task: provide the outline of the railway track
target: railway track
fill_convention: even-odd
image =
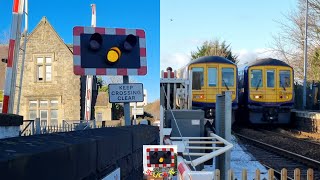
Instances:
[[[293,179],[293,173],[295,168],[299,168],[301,171],[301,179],[306,178],[306,173],[308,168],[314,168],[314,179],[320,179],[320,161],[314,159],[300,154],[287,149],[282,148],[281,145],[275,143],[271,144],[267,142],[261,137],[261,133],[268,133],[265,131],[256,131],[249,129],[245,129],[252,132],[248,133],[242,129],[239,131],[233,133],[238,137],[249,152],[259,161],[268,168],[273,168],[275,171],[275,175],[279,176],[282,168],[286,168],[288,171],[288,176]],[[269,136],[272,133],[275,138],[281,139],[283,137],[278,134],[269,132]],[[317,143],[318,149],[314,149],[319,151],[320,145]],[[284,141],[289,139],[282,139]],[[276,142],[278,143],[282,141]],[[256,133],[256,135],[253,134]]]
[[[320,147],[320,142],[318,141],[312,140],[309,138],[300,138],[296,137],[290,132],[286,130],[282,129],[279,131],[284,131],[285,133],[280,132],[268,129],[259,129],[259,131],[270,133],[271,133],[277,136],[283,136],[283,137],[291,139],[295,141],[298,141],[307,143],[313,146],[317,146]],[[287,134],[290,133],[291,135]]]

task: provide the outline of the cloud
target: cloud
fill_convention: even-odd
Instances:
[[[175,70],[179,69],[185,65],[189,62],[191,58],[188,54],[179,52],[174,53],[162,55],[160,57],[160,70],[166,70],[167,67],[172,67],[173,70]]]
[[[235,53],[238,57],[239,63],[238,63],[239,65],[249,63],[256,60],[256,59],[272,57],[270,58],[278,58],[276,54],[270,49],[264,48],[256,48],[258,49],[251,50],[243,49],[236,51],[235,52]]]

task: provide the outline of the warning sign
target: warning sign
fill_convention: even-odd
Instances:
[[[141,83],[132,83],[130,84],[109,84],[109,102],[111,103],[115,103],[134,102],[143,102],[144,98],[143,88],[143,84]]]

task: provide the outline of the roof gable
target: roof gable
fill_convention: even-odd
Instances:
[[[62,39],[55,30],[48,20],[44,15],[38,24],[34,29],[28,36],[28,39],[33,37],[36,33],[36,32],[40,31],[41,28],[48,28],[48,30],[51,30],[56,37],[65,47],[71,54],[73,54],[71,49],[66,45]]]

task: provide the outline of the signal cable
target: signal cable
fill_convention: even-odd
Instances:
[[[179,127],[178,126],[176,119],[173,113],[169,102],[169,109],[168,109],[171,113],[173,118],[179,134],[181,138],[182,138],[182,134]],[[190,160],[191,165],[194,171],[196,171],[195,167],[192,162],[192,160],[190,154],[188,154],[188,156]],[[167,99],[168,99],[167,95],[165,91],[164,86],[162,86],[164,94],[166,98]],[[186,145],[185,140],[181,139],[183,140],[182,141],[185,147],[187,147],[187,143]]]

